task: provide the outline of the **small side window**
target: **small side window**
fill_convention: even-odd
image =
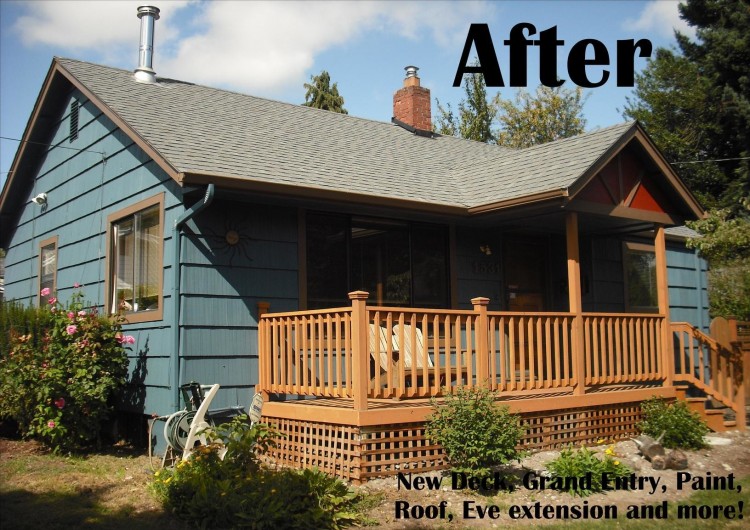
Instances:
[[[47,300],[50,295],[56,291],[57,255],[58,237],[56,236],[44,240],[40,243],[39,252],[39,291],[50,294],[46,296],[39,295],[39,304],[41,305]]]

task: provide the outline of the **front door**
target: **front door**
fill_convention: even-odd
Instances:
[[[506,303],[507,310],[517,312],[532,312],[543,311],[546,305],[545,301],[546,286],[545,282],[548,244],[546,240],[530,238],[513,238],[505,240],[504,249],[504,276]]]

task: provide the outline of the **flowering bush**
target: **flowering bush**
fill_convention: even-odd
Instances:
[[[38,438],[57,451],[68,451],[90,444],[98,438],[101,423],[109,413],[113,393],[124,385],[128,362],[124,345],[134,343],[133,337],[121,335],[120,319],[100,317],[94,310],[84,309],[82,292],[77,291],[66,308],[54,296],[47,299],[46,308],[41,309],[50,313],[50,324],[41,331],[41,337],[33,337],[29,334],[11,335],[9,352],[0,352],[0,416],[16,419],[23,436]],[[50,294],[49,289],[43,289],[40,294],[47,298]]]

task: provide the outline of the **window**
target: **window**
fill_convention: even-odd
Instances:
[[[658,312],[658,302],[656,280],[656,264],[654,247],[649,245],[626,242],[623,248],[625,275],[626,305],[627,309],[640,312]]]
[[[108,303],[107,308],[110,314],[121,310],[130,322],[161,320],[163,312],[162,288],[163,268],[163,244],[162,235],[163,199],[165,195],[161,194],[108,217],[109,230],[108,283]]]
[[[443,226],[369,218],[310,213],[307,217],[306,225],[307,305],[310,309],[348,305],[347,293],[354,290],[363,290],[370,293],[370,303],[378,305],[429,307],[438,308],[450,306],[448,273],[447,230]]]
[[[49,293],[54,293],[56,289],[57,259],[57,252],[58,238],[56,236],[45,240],[40,243],[39,260],[39,289],[40,293],[44,289],[49,289]],[[39,300],[40,306],[48,297],[40,296]]]

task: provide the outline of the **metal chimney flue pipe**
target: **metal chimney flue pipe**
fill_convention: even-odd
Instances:
[[[140,6],[137,10],[137,16],[141,20],[139,54],[139,62],[134,74],[136,81],[147,83],[156,83],[156,74],[153,68],[153,59],[154,31],[155,21],[159,19],[160,9],[154,6]]]

